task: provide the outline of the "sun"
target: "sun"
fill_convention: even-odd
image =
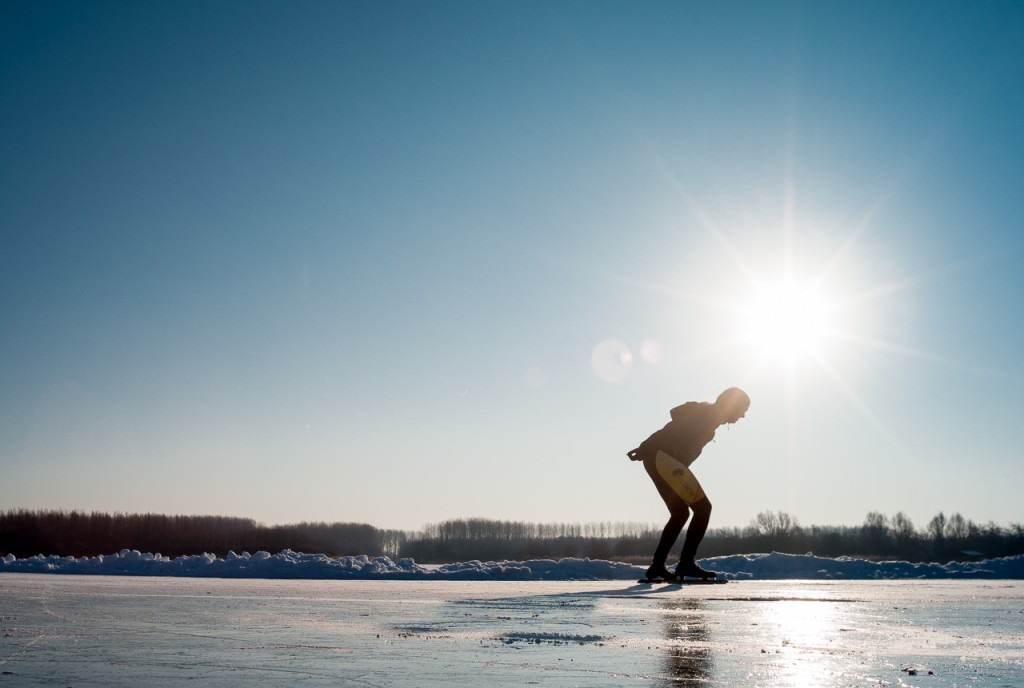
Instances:
[[[826,340],[834,327],[835,301],[817,284],[791,274],[776,281],[759,283],[753,286],[747,301],[738,306],[738,333],[740,341],[761,359],[786,360],[791,362],[798,358],[819,357]]]

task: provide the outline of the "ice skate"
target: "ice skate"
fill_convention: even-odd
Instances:
[[[703,580],[711,580],[717,578],[717,573],[712,571],[705,570],[698,566],[694,560],[690,560],[685,562],[681,561],[676,570],[675,577],[680,580],[687,577],[694,578],[699,578]]]
[[[644,576],[637,582],[646,584],[655,583],[673,583],[678,582],[678,577],[670,571],[663,565],[653,565],[649,567]]]

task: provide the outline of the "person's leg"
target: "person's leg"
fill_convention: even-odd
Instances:
[[[700,568],[696,563],[696,552],[706,532],[709,522],[712,507],[710,501],[705,497],[691,505],[694,515],[687,532],[680,558],[680,562],[676,569],[676,576],[714,577],[714,573]]]
[[[689,517],[689,508],[685,501],[677,494],[658,471],[654,459],[644,461],[645,468],[670,512],[670,518],[664,528],[647,574],[649,578],[661,576],[666,577],[672,575],[667,570],[665,566],[669,553],[677,540]]]
[[[689,509],[680,501],[672,511],[671,516],[664,528],[652,561],[651,569],[655,571],[664,570],[669,552],[677,540],[689,516]]]
[[[680,561],[694,561],[696,557],[696,552],[706,533],[710,519],[712,507],[709,498],[705,497],[691,506],[694,516],[688,528],[681,556]]]

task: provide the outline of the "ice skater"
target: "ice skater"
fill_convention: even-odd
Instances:
[[[642,461],[671,515],[663,531],[651,564],[646,573],[646,580],[672,582],[688,577],[707,579],[714,578],[716,574],[698,567],[695,555],[708,527],[712,505],[689,466],[699,457],[704,447],[715,438],[715,430],[723,425],[734,423],[745,416],[750,404],[749,396],[741,389],[733,387],[722,392],[714,403],[688,402],[670,410],[671,421],[654,433],[637,448],[626,453],[631,460]],[[687,530],[678,566],[673,573],[666,568],[666,559],[693,510],[693,518]]]

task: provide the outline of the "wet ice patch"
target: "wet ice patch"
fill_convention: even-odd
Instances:
[[[557,594],[553,595],[525,595],[501,598],[466,598],[450,600],[439,606],[436,619],[428,623],[403,623],[392,626],[389,631],[401,638],[467,640],[479,642],[483,647],[542,645],[546,646],[603,643],[607,636],[594,633],[590,622],[581,622],[595,614],[599,599]]]
[[[524,643],[542,645],[540,644],[558,645],[598,643],[607,639],[599,635],[539,632],[535,633],[523,632],[513,632],[498,636],[496,639],[505,644]]]
[[[900,670],[901,672],[905,673],[909,676],[916,676],[923,675],[932,676],[936,673],[926,665],[918,664],[911,664],[907,665],[903,665]]]

